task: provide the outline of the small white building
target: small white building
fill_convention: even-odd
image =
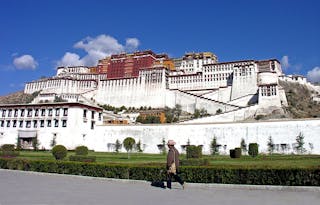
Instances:
[[[62,144],[69,149],[72,149],[79,145],[84,144],[87,139],[93,136],[94,131],[97,125],[102,125],[103,123],[102,109],[98,107],[93,106],[80,103],[54,103],[32,104],[22,104],[0,105],[0,144],[15,144],[19,141],[24,149],[28,149],[32,148],[32,143],[35,138],[39,141],[39,148],[50,149],[52,140],[56,140],[57,144]]]

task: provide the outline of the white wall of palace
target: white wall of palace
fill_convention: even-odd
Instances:
[[[304,135],[304,138],[306,153],[320,154],[320,119],[299,119],[301,120],[279,121],[270,121],[250,123],[229,123],[181,124],[159,125],[98,125],[91,130],[88,123],[86,127],[81,120],[79,124],[72,124],[68,125],[68,129],[62,128],[52,128],[38,129],[37,135],[40,142],[40,146],[50,150],[50,142],[55,133],[57,143],[65,145],[68,149],[72,149],[79,145],[85,145],[96,151],[113,151],[116,140],[123,141],[126,137],[131,137],[138,141],[142,142],[145,153],[160,153],[157,145],[162,143],[162,139],[172,139],[176,141],[178,150],[183,152],[182,146],[187,144],[188,140],[193,145],[203,145],[203,153],[210,154],[210,143],[215,135],[218,143],[221,145],[220,154],[228,154],[229,150],[240,146],[241,139],[243,138],[247,144],[252,143],[258,143],[260,152],[267,153],[268,148],[267,146],[268,138],[271,136],[276,148],[276,152],[289,154],[294,152],[296,137],[300,132]],[[5,128],[0,130],[0,144],[9,143],[15,144],[17,139],[18,133],[17,129],[10,128],[10,129]],[[282,150],[280,146],[286,144],[286,149]],[[126,152],[123,148],[121,151]]]

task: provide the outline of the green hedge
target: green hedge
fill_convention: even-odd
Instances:
[[[77,155],[87,156],[88,154],[88,148],[85,146],[78,146],[77,148],[76,146],[75,153]]]
[[[235,148],[235,158],[240,158],[241,156],[242,152],[241,148]]]
[[[241,167],[236,168],[232,167],[188,166],[181,166],[181,177],[187,182],[202,183],[244,184],[267,185],[309,186],[320,186],[320,167],[307,169],[266,169],[261,169]],[[32,160],[16,159],[0,158],[0,168],[7,169],[14,169],[30,171],[56,173],[63,174],[80,175],[98,177],[118,178],[125,179],[145,180],[149,181],[158,180],[165,180],[166,176],[165,166],[155,165],[126,165],[112,164],[92,163],[61,161],[48,161]]]
[[[206,166],[210,164],[209,159],[205,158],[198,159],[196,158],[191,158],[189,159],[181,159],[180,161],[180,165],[183,166]]]
[[[16,151],[15,149],[15,145],[13,144],[3,144],[0,148],[0,156],[9,157],[15,157],[19,155],[19,151]]]
[[[70,157],[69,155],[69,160],[72,161],[87,162],[95,162],[96,160],[96,156],[92,156],[76,155],[71,155]]]
[[[258,155],[259,153],[258,148],[258,144],[256,143],[250,143],[249,145],[249,149],[248,154],[253,157],[259,156]]]
[[[235,158],[235,149],[230,149],[229,152],[229,154],[231,158]]]
[[[188,159],[193,158],[201,158],[202,156],[202,146],[189,145],[189,147],[188,145],[186,151],[187,155],[186,156]]]
[[[52,151],[52,153],[56,160],[60,160],[64,159],[67,155],[67,150],[65,146],[61,145],[57,145],[53,147],[51,151]]]

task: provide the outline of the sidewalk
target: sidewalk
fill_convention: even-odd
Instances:
[[[238,204],[281,205],[285,204],[296,205],[306,204],[311,205],[318,205],[320,200],[320,187],[303,187],[269,186],[234,185],[222,184],[206,184],[188,183],[184,191],[179,184],[173,183],[172,190],[152,187],[150,182],[144,181],[118,179],[100,178],[80,176],[18,171],[0,169],[0,205],[14,204],[33,205],[68,205],[73,204],[77,205],[114,204],[146,205],[181,204],[187,205],[216,204],[231,205]]]

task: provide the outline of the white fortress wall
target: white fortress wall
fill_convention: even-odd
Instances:
[[[231,100],[250,94],[254,94],[257,93],[258,88],[257,83],[257,69],[255,64],[248,62],[246,62],[241,64],[234,68],[233,78],[232,85],[232,89]]]
[[[257,110],[260,107],[257,105],[247,107],[238,109],[238,110],[226,112],[224,113],[218,114],[211,116],[195,119],[182,122],[180,123],[183,124],[202,123],[206,123],[225,122],[233,122],[247,120],[245,119],[251,118],[255,115]]]
[[[59,94],[64,93],[81,93],[94,88],[97,88],[97,82],[94,80],[78,80],[67,78],[53,78],[49,79],[39,80],[38,81],[26,83],[24,92],[30,94],[31,94],[37,91],[42,91],[46,93],[55,93]]]
[[[279,86],[278,85],[278,90],[279,94],[280,102],[282,105],[287,107],[288,106],[288,102],[286,96],[286,94],[284,88],[283,88]]]
[[[144,153],[160,153],[156,145],[162,143],[162,139],[174,139],[177,143],[176,147],[179,151],[183,151],[180,145],[186,145],[188,140],[194,145],[203,145],[203,153],[210,154],[210,144],[214,136],[216,136],[218,144],[226,145],[226,154],[229,154],[229,150],[240,146],[241,138],[243,138],[247,144],[252,143],[259,143],[259,152],[267,153],[267,142],[270,135],[276,145],[283,144],[288,144],[288,148],[285,153],[291,153],[296,142],[296,137],[300,132],[304,135],[305,147],[308,153],[320,154],[320,140],[319,136],[320,130],[320,119],[317,120],[306,120],[284,121],[265,122],[253,123],[228,123],[212,124],[160,125],[116,126],[97,126],[94,137],[88,139],[86,142],[90,149],[98,151],[108,151],[108,143],[115,143],[117,139],[121,142],[127,137],[132,137],[137,141],[141,140],[141,143],[145,145]],[[309,143],[312,143],[313,149],[311,150]],[[224,153],[223,147],[220,152]],[[126,150],[122,149],[123,153]]]
[[[220,87],[219,89],[215,90],[212,91],[202,95],[203,97],[218,101],[227,103],[228,102],[230,101],[231,91],[232,87],[231,86],[228,86],[224,87]]]
[[[178,90],[171,90],[175,93],[172,100],[173,100],[175,104],[179,104],[182,106],[182,110],[192,113],[193,113],[195,109],[202,109],[202,108],[206,109],[208,113],[215,114],[218,109],[222,109],[220,110],[225,111],[235,110],[239,108],[236,106],[230,105],[223,103],[217,102],[213,100],[203,98],[187,92]]]
[[[96,101],[102,104],[109,104],[115,106],[137,107],[143,106],[160,107],[164,107],[166,103],[166,92],[165,71],[164,69],[160,69],[155,72],[146,71],[141,75],[137,78],[119,79],[101,81],[99,85],[98,91],[96,96]]]
[[[169,89],[173,89],[190,90],[203,89],[206,87],[203,80],[203,75],[202,77],[201,73],[192,73],[194,74],[182,75],[177,75],[169,76]]]
[[[242,106],[244,107],[249,105],[247,104],[256,104],[254,103],[258,102],[258,95],[256,94],[249,94],[245,96],[243,96],[228,102],[228,104],[236,105],[238,106]]]

